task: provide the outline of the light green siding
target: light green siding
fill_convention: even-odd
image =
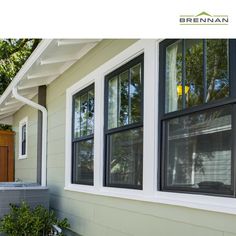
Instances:
[[[38,114],[37,110],[34,109],[28,106],[23,106],[20,110],[15,113],[13,119],[13,129],[16,133],[15,138],[15,179],[19,179],[23,181],[30,182],[36,182],[37,178],[36,179],[37,173],[37,118]],[[28,134],[27,138],[28,138],[27,154],[27,158],[25,159],[19,160],[19,123],[23,118],[28,117]],[[36,97],[32,100],[37,101],[37,97]]]
[[[108,60],[135,42],[135,40],[104,40],[73,66],[60,77],[50,84],[47,89],[48,127],[48,185],[50,189],[50,205],[60,216],[68,218],[71,224],[71,228],[78,233],[84,236],[170,236],[236,236],[236,216],[228,214],[224,214],[200,210],[154,203],[122,199],[68,191],[64,190],[65,182],[65,119],[66,89],[78,81]],[[16,115],[27,114],[21,111]],[[17,164],[16,169],[20,166]]]

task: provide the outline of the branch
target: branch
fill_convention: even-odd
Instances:
[[[7,56],[9,57],[20,50],[20,49],[24,47],[26,43],[32,40],[33,39],[23,39],[17,47],[10,51],[10,54]]]
[[[213,91],[216,78],[217,74],[219,61],[219,57],[217,56],[215,56],[215,60],[213,72],[212,78],[210,84],[208,88],[207,96],[206,97],[206,101],[209,101],[212,90]]]

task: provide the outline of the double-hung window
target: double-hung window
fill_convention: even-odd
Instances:
[[[73,96],[73,111],[72,136],[72,183],[74,184],[93,185],[94,165],[94,83],[92,85],[84,89]]]
[[[142,175],[143,143],[143,54],[142,54],[109,74],[105,78],[105,160],[105,186],[113,187],[117,187],[138,189],[142,189]]]
[[[20,135],[22,135],[21,150],[21,155],[25,155],[26,153],[26,124],[24,124],[21,129],[22,129],[22,134]]]
[[[23,159],[27,157],[27,140],[28,124],[28,118],[26,117],[27,118],[22,119],[19,124],[19,159]]]
[[[160,167],[160,186],[161,190],[168,191],[199,193],[230,196],[235,195],[235,147],[236,95],[236,76],[234,67],[236,51],[235,40],[217,39],[182,39],[180,40],[165,40],[160,43],[160,78],[159,103],[160,151],[161,158]]]

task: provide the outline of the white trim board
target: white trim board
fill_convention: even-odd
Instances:
[[[187,194],[159,191],[157,189],[157,154],[158,132],[158,74],[159,68],[158,55],[158,47],[160,40],[144,40],[138,41],[110,60],[67,89],[66,96],[66,132],[65,177],[65,190],[98,195],[159,203],[205,210],[225,213],[236,214],[236,199],[232,198],[209,196],[203,195]],[[143,190],[137,190],[106,187],[103,186],[103,165],[104,111],[104,79],[107,74],[141,54],[144,53],[144,119],[143,127],[144,131],[143,142]],[[78,185],[71,183],[71,138],[72,104],[72,95],[90,85],[91,83],[95,83],[95,119],[94,142],[94,186]]]

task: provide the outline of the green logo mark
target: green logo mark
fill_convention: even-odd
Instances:
[[[202,11],[204,12],[199,13],[201,14],[196,15],[196,17],[201,16],[203,15],[213,17],[211,15],[206,12]]]

